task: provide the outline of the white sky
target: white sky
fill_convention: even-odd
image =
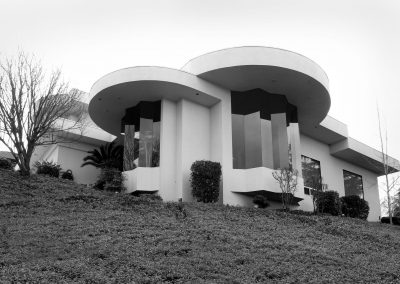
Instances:
[[[400,2],[396,0],[251,0],[236,1],[232,0],[194,0],[126,1],[38,0],[34,1],[0,0],[0,56],[8,56],[16,53],[18,49],[33,53],[42,59],[45,66],[62,68],[66,80],[70,81],[71,86],[88,92],[93,83],[103,75],[120,68],[139,65],[153,65],[180,68],[190,59],[204,53],[224,48],[247,45],[256,45],[278,47],[298,52],[317,62],[326,72],[330,80],[331,106],[329,114],[348,125],[350,136],[375,148],[379,148],[376,106],[378,101],[389,135],[389,154],[400,160]]]

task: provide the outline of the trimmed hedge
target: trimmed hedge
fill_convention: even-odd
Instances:
[[[218,202],[220,181],[222,172],[220,163],[210,161],[202,160],[200,161],[196,161],[192,164],[191,169],[191,181],[192,193],[196,200],[202,202],[207,203]]]
[[[266,196],[259,194],[255,196],[254,195],[253,202],[258,208],[265,208],[269,206],[270,205]]]
[[[37,174],[42,175],[49,175],[49,176],[58,178],[60,173],[61,169],[60,165],[57,164],[52,162],[47,161],[43,161],[41,162],[37,161],[35,164],[35,167],[37,167]]]
[[[337,216],[341,214],[341,207],[340,200],[338,192],[334,191],[326,191],[324,192],[314,192],[314,197],[315,195],[317,213],[328,213],[334,216]]]
[[[0,158],[0,169],[12,170],[13,169],[13,165],[9,160],[4,158]]]
[[[63,173],[62,172],[61,178],[63,179],[74,180],[74,178],[71,170],[69,168],[68,170]]]
[[[357,195],[351,195],[349,196],[344,196],[340,198],[342,214],[343,214],[347,217],[357,218],[365,220],[367,219],[369,212],[369,207],[368,202],[363,199],[362,199]]]
[[[400,217],[392,217],[392,221],[394,225],[400,225]],[[390,223],[390,218],[388,217],[382,217],[381,219],[381,223],[391,224]]]
[[[124,177],[119,169],[113,168],[102,168],[101,171],[99,178],[95,185],[95,188],[102,190],[118,192],[125,190],[123,183],[124,179]]]

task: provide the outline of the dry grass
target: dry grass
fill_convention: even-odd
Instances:
[[[22,179],[14,173],[0,170],[0,283],[26,282],[33,283],[158,283],[162,282],[235,283],[400,283],[400,263],[399,258],[400,232],[397,228],[353,219],[323,216],[307,216],[260,209],[198,204],[184,204],[184,209],[175,203],[165,203],[149,198],[141,198],[120,194],[100,192],[78,186],[71,182],[45,177]]]

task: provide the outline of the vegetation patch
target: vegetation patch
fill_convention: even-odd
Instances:
[[[134,195],[96,190],[77,185],[71,181],[44,176],[35,176],[24,178],[10,171],[0,171],[0,283],[397,283],[400,279],[400,266],[396,248],[400,243],[400,227],[368,222],[354,218],[310,215],[300,212],[286,212],[257,208],[244,208],[220,205],[215,203],[179,203],[163,202],[155,195]]]

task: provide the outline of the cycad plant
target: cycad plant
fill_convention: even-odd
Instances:
[[[83,160],[85,162],[80,166],[82,167],[87,165],[91,165],[97,168],[102,168],[100,169],[109,168],[114,168],[122,171],[123,159],[123,145],[117,145],[113,142],[100,145],[99,149],[95,149],[87,152],[91,155],[86,156]]]

